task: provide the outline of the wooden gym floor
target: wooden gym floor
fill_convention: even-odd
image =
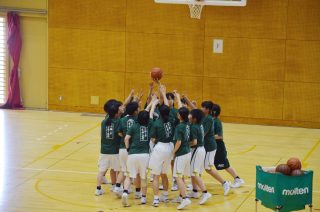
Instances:
[[[97,197],[93,195],[95,188],[95,182],[99,149],[99,124],[102,118],[101,116],[87,116],[77,113],[34,111],[29,110],[19,111],[0,110],[0,211],[34,211],[132,211],[144,210],[165,211],[176,211],[174,203],[163,204],[157,210],[150,206],[153,197],[148,195],[148,206],[139,206],[137,201],[131,200],[134,205],[129,208],[122,208],[120,200],[108,191],[104,196]],[[229,211],[254,211],[255,179],[255,165],[271,166],[285,161],[291,156],[296,156],[303,160],[304,169],[314,169],[314,191],[313,196],[315,209],[320,209],[320,129],[312,129],[233,124],[224,124],[225,139],[229,153],[229,159],[240,175],[246,182],[244,187],[234,190],[226,198],[222,194],[222,188],[205,173],[204,178],[209,190],[214,195],[207,205],[199,207],[194,201],[189,210],[224,212]],[[270,211],[260,206],[258,211]],[[174,197],[178,192],[170,193],[170,197]],[[232,179],[223,172],[223,176],[230,180]],[[110,185],[106,185],[107,191]]]

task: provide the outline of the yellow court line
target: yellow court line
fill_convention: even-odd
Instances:
[[[42,181],[40,178],[36,183],[35,186],[34,185],[36,191],[42,195],[48,198],[49,199],[63,203],[68,204],[84,207],[95,208],[101,208],[97,206],[83,204],[79,203],[76,203],[64,200],[59,199],[51,196],[47,194],[40,190],[39,185]]]
[[[242,155],[251,151],[255,149],[256,147],[256,145],[253,145],[253,146],[243,151],[237,153],[231,154],[229,155],[231,156]]]
[[[70,143],[79,138],[87,133],[91,131],[100,125],[101,124],[96,124],[95,126],[90,128],[75,136],[63,143],[59,145],[55,145],[47,152],[39,156],[29,163],[27,165],[23,166],[25,168],[34,163],[42,159],[48,155],[56,151],[62,147]]]
[[[307,160],[315,150],[320,143],[320,140],[318,140],[315,145],[311,148],[305,157],[303,158],[302,162],[306,167],[306,162]]]

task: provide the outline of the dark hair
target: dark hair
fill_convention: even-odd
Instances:
[[[140,111],[138,115],[138,123],[143,126],[147,126],[149,122],[150,119],[149,112],[148,112],[144,110],[142,111]]]
[[[213,107],[214,103],[211,101],[204,101],[204,103],[203,101],[201,105],[204,109],[205,108],[209,110],[209,114],[212,114]]]
[[[159,109],[161,118],[162,118],[165,123],[169,121],[169,118],[170,110],[169,106],[165,105],[161,105]]]
[[[107,114],[108,113],[108,109],[110,108],[112,104],[119,102],[118,101],[114,99],[111,99],[107,101],[104,105],[104,110]]]
[[[130,102],[126,107],[126,113],[129,115],[133,115],[134,112],[138,110],[139,106],[140,105],[136,102]]]
[[[219,116],[221,111],[221,107],[217,104],[214,104],[213,106],[213,110],[212,110],[214,117],[218,117]]]
[[[166,93],[166,95],[167,99],[171,98],[173,101],[175,99],[174,94],[169,92],[170,93]]]
[[[112,121],[112,120],[119,111],[119,107],[122,105],[118,102],[114,102],[114,103],[109,105],[107,110],[108,116],[106,123],[107,126],[111,125]]]
[[[187,122],[188,120],[189,111],[188,108],[184,107],[181,107],[178,111],[179,114],[183,121]]]
[[[192,117],[192,118],[196,119],[196,123],[199,124],[200,124],[202,120],[204,115],[202,111],[199,109],[193,109],[193,111],[192,109],[190,113]]]
[[[187,102],[185,98],[182,98],[181,101],[183,104],[187,104]]]

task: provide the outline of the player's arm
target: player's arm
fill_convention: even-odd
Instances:
[[[125,100],[123,104],[123,106],[125,106],[130,103],[133,99],[134,94],[134,90],[133,88],[130,92],[130,94],[128,96]]]
[[[214,137],[215,137],[215,140],[220,141],[218,140],[223,140],[223,136],[219,136],[217,133]]]
[[[149,83],[149,89],[147,99],[147,103],[148,105],[151,101],[152,94],[154,87],[154,82],[150,82],[152,83]]]
[[[193,139],[193,141],[192,139],[190,143],[189,141],[189,145],[192,146],[196,146],[197,144],[197,139]]]
[[[215,131],[215,135],[214,136],[216,141],[222,141],[223,139],[222,129],[222,125],[221,122],[219,123],[215,123],[214,127]]]
[[[159,100],[158,99],[154,99],[154,101],[153,99],[151,103],[152,103],[151,109],[149,115],[151,120],[153,120],[153,116],[155,109],[159,102]]]
[[[183,95],[183,97],[186,101],[187,105],[192,109],[196,109],[196,107],[189,99],[186,95]]]
[[[180,99],[180,94],[175,90],[174,89],[173,93],[177,101],[178,105],[178,109],[180,109],[182,106],[181,97]]]
[[[125,146],[128,151],[129,148],[129,142],[131,137],[132,136],[127,134],[125,137]]]
[[[177,140],[175,144],[174,150],[174,154],[177,152],[181,145],[181,140]]]
[[[166,96],[166,87],[164,85],[160,85],[159,87],[160,93],[160,104],[162,103],[161,100],[162,98],[164,105],[170,106],[169,105],[169,104],[168,100]]]

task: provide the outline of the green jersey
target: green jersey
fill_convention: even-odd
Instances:
[[[189,143],[190,139],[190,126],[188,123],[184,122],[180,122],[176,127],[175,130],[174,139],[174,143],[175,143],[179,140],[181,141],[181,145],[175,154],[177,155],[175,156],[181,156],[189,153],[190,151]]]
[[[169,119],[174,125],[175,126],[179,124],[179,121],[177,117],[178,111],[176,108],[171,108],[170,111],[169,115]]]
[[[206,151],[208,152],[216,150],[217,146],[216,142],[214,138],[214,120],[212,116],[210,115],[207,116],[203,118],[202,124],[204,129],[204,146]]]
[[[214,118],[214,134],[219,136],[223,136],[223,132],[222,123],[220,119],[218,118]]]
[[[129,128],[130,129],[136,121],[136,117],[130,115],[126,115],[126,116],[120,119],[120,124],[119,133],[122,133],[123,136],[122,136],[120,144],[120,149],[125,149],[125,145],[124,140],[126,134]]]
[[[111,120],[111,124],[107,126],[106,124],[107,120],[107,117],[102,121],[101,126],[101,151],[100,149],[101,154],[118,154],[119,152],[119,147],[121,138],[118,134],[119,127],[120,123],[120,119],[115,119],[115,118]]]
[[[204,145],[204,129],[202,124],[192,124],[191,126],[191,130],[190,139],[191,141],[195,139],[197,139],[197,145],[195,147],[205,146]]]
[[[129,135],[131,136],[130,141],[129,150],[128,154],[149,154],[149,130],[149,126],[142,126],[138,123],[136,123],[127,131],[127,135]]]
[[[159,120],[154,121],[151,127],[150,134],[150,138],[155,138],[157,143],[158,142],[167,143],[172,142],[173,138],[173,124],[170,120],[167,122],[165,124],[161,117]]]

